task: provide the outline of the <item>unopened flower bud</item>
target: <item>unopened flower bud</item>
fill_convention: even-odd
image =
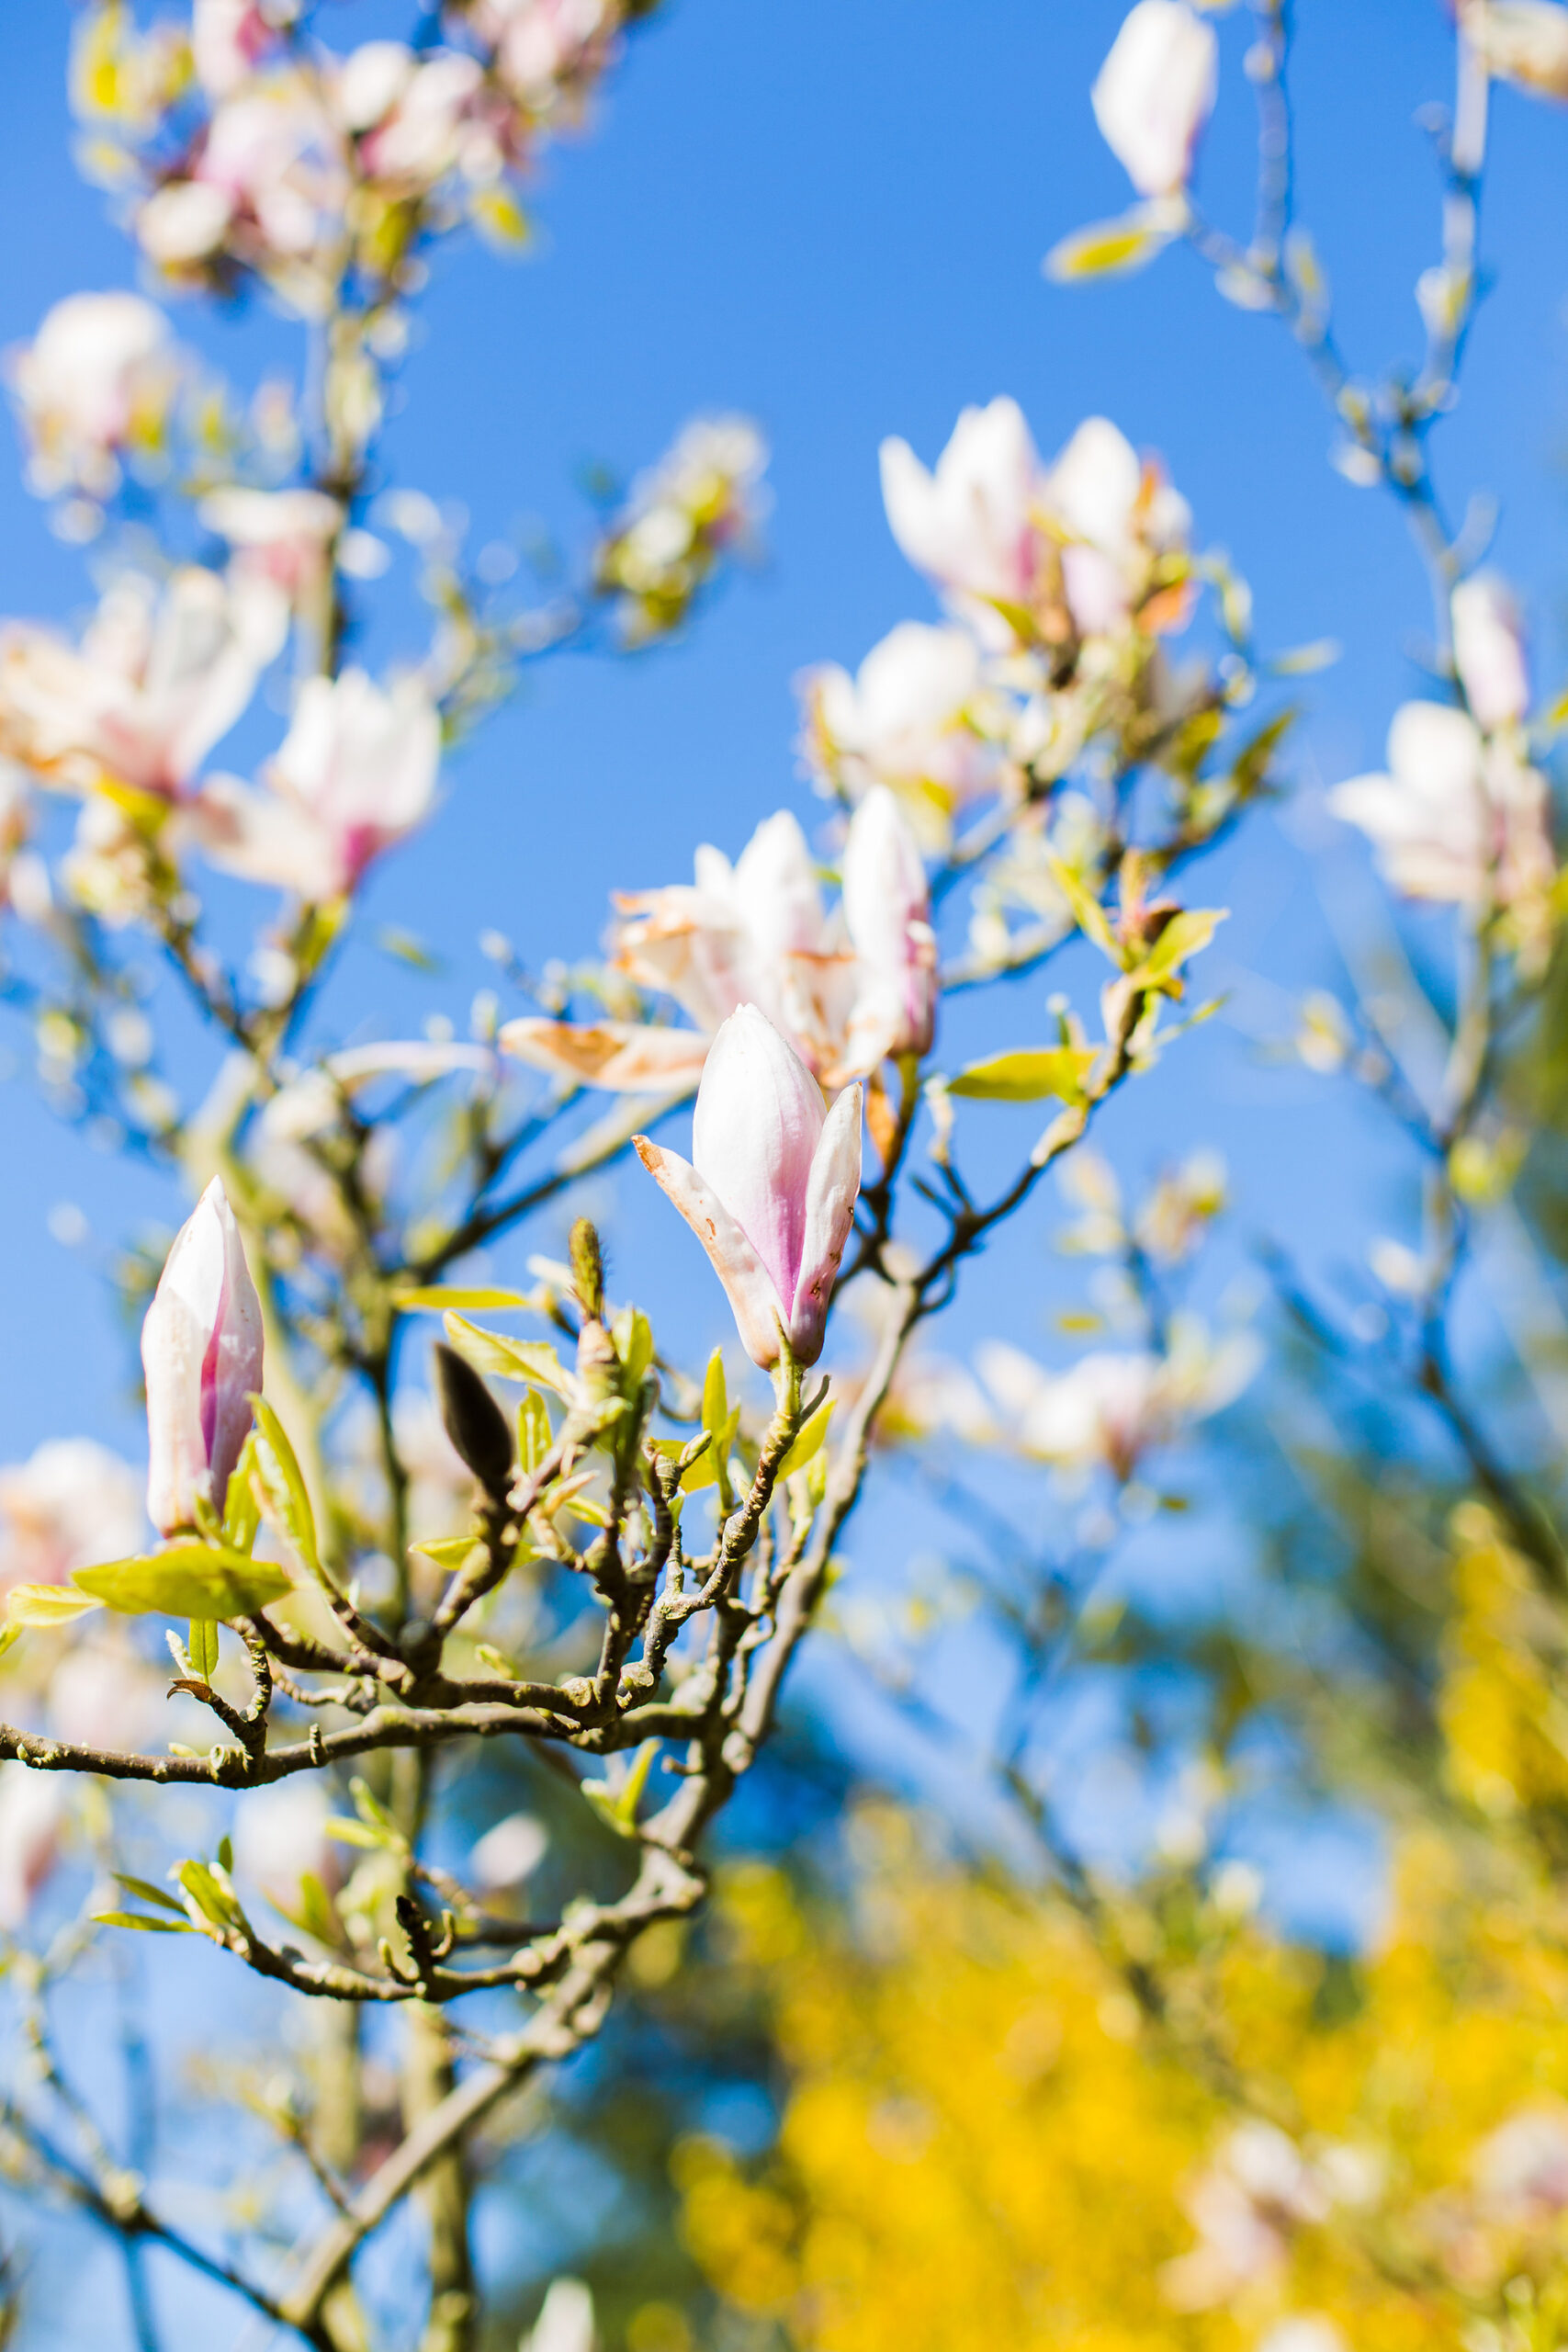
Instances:
[[[445,1430],[457,1454],[489,1494],[503,1496],[509,1485],[513,1457],[513,1437],[508,1421],[479,1374],[451,1347],[438,1341],[434,1351],[436,1396]]]
[[[148,1510],[153,1523],[164,1535],[195,1525],[198,1502],[221,1512],[230,1479],[252,1424],[252,1398],[263,1383],[263,1333],[261,1309],[239,1232],[220,1179],[214,1178],[175,1241],[142,1329],[141,1351],[146,1385],[150,1456]]]
[[[571,1229],[569,1247],[577,1299],[585,1316],[594,1320],[602,1320],[604,1312],[604,1270],[602,1248],[597,1231],[590,1219],[577,1219]]]

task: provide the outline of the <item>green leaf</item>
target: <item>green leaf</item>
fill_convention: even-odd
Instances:
[[[6,1611],[11,1626],[18,1631],[25,1626],[51,1627],[72,1622],[103,1602],[70,1587],[48,1584],[17,1584],[6,1595]]]
[[[226,1489],[222,1538],[232,1549],[247,1555],[252,1553],[260,1523],[261,1510],[254,1482],[256,1453],[256,1431],[251,1429]]]
[[[548,1454],[554,1441],[547,1404],[540,1391],[531,1386],[525,1392],[517,1409],[517,1452],[519,1464],[525,1475],[535,1473]]]
[[[199,1617],[190,1620],[187,1653],[193,1668],[197,1675],[209,1683],[219,1663],[219,1641],[217,1623],[211,1619]]]
[[[382,1849],[389,1844],[386,1836],[378,1829],[362,1821],[346,1817],[332,1817],[323,1825],[325,1834],[338,1842],[367,1849]]]
[[[657,1739],[642,1742],[625,1781],[615,1790],[606,1781],[581,1781],[581,1791],[603,1821],[618,1836],[630,1838],[636,1835],[638,1804],[659,1745]]]
[[[321,1568],[314,1519],[308,1489],[291,1442],[275,1409],[260,1396],[254,1399],[255,1420],[255,1470],[264,1510],[311,1576],[320,1576]]]
[[[778,1471],[778,1480],[783,1481],[807,1466],[824,1445],[836,1399],[828,1398],[811,1416],[797,1433]]]
[[[653,1336],[649,1319],[639,1309],[627,1306],[615,1318],[611,1335],[629,1387],[635,1389],[647,1371],[653,1356]]]
[[[410,1549],[428,1557],[442,1570],[454,1573],[464,1567],[476,1549],[482,1548],[481,1539],[471,1533],[467,1535],[449,1538],[435,1538],[411,1544]]]
[[[682,1474],[680,1482],[680,1491],[688,1494],[701,1491],[719,1482],[721,1466],[728,1460],[739,1424],[740,1408],[737,1406],[730,1410],[717,1429],[711,1433],[711,1443]]]
[[[1146,266],[1170,243],[1174,231],[1168,220],[1152,206],[1139,206],[1114,219],[1089,225],[1063,238],[1051,249],[1043,265],[1045,274],[1056,282],[1068,283],[1106,275],[1129,273]]]
[[[702,1403],[702,1426],[712,1434],[723,1430],[728,1417],[728,1408],[726,1373],[722,1349],[716,1348],[709,1359],[705,1376]]]
[[[108,1911],[92,1915],[95,1923],[124,1928],[151,1932],[172,1933],[193,1933],[197,1931],[187,1918],[179,1920],[149,1917],[123,1911]]]
[[[1149,954],[1134,977],[1140,981],[1147,983],[1171,978],[1184,963],[1209,944],[1220,922],[1227,919],[1228,910],[1195,910],[1179,912],[1166,925]]]
[[[129,1874],[114,1872],[115,1883],[157,1907],[173,1913],[183,1920],[185,1915],[182,1905],[166,1891],[149,1882]]]
[[[161,1553],[106,1564],[75,1572],[73,1581],[80,1590],[120,1613],[225,1620],[253,1614],[291,1589],[289,1576],[276,1564],[252,1561],[241,1554],[192,1541],[173,1544]]]
[[[19,1623],[8,1623],[0,1627],[0,1660],[4,1657],[20,1638],[24,1629]]]
[[[275,1895],[268,1898],[278,1914],[316,1941],[330,1948],[342,1946],[347,1939],[333,1899],[317,1874],[307,1871],[300,1875],[298,1902],[291,1906],[279,1902]]]
[[[1090,890],[1081,876],[1047,848],[1043,853],[1052,882],[1066,899],[1079,930],[1121,967],[1126,960],[1098,897]]]
[[[444,1318],[447,1340],[480,1373],[514,1381],[537,1384],[568,1399],[573,1395],[573,1384],[550,1343],[521,1341],[479,1328],[457,1312],[448,1312]]]
[[[243,1916],[231,1887],[226,1883],[227,1874],[196,1860],[188,1860],[178,1865],[177,1879],[197,1908],[216,1927],[228,1928],[240,1924]]]
[[[398,1312],[458,1312],[514,1311],[531,1308],[536,1303],[531,1295],[503,1288],[471,1288],[432,1286],[409,1288],[392,1293],[391,1304]]]
[[[1334,639],[1322,639],[1291,649],[1272,658],[1266,666],[1269,673],[1278,677],[1313,674],[1337,663],[1340,660],[1343,648]]]
[[[1083,1084],[1097,1057],[1095,1049],[1066,1046],[1008,1051],[971,1065],[948,1083],[950,1094],[982,1099],[1024,1102],[1054,1096],[1072,1105],[1082,1100]]]

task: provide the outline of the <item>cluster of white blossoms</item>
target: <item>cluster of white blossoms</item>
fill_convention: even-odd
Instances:
[[[1042,799],[1098,736],[1124,729],[1135,710],[1175,718],[1181,692],[1157,658],[1158,639],[1184,625],[1191,610],[1193,569],[1188,550],[1190,512],[1154,462],[1143,460],[1109,420],[1088,419],[1052,464],[1041,460],[1018,403],[1005,397],[964,412],[932,470],[899,438],[883,444],[881,478],[889,526],[903,552],[936,588],[951,616],[945,626],[901,623],[866,656],[856,673],[828,664],[802,679],[804,759],[821,789],[853,804],[878,784],[897,794],[924,848],[939,856],[951,850],[955,824],[981,798],[1020,805]]]
[[[1532,759],[1529,729],[1531,689],[1517,602],[1505,581],[1483,571],[1457,584],[1450,599],[1454,671],[1461,704],[1417,700],[1402,705],[1390,727],[1387,770],[1340,783],[1329,795],[1331,808],[1369,835],[1390,883],[1406,897],[1463,907],[1477,920],[1497,918],[1501,933],[1529,965],[1540,966],[1551,940],[1552,890],[1557,872],[1548,783]]]
[[[622,25],[639,10],[624,0],[458,0],[440,13],[446,40],[419,47],[379,38],[339,54],[302,29],[293,0],[195,0],[188,43],[170,40],[167,26],[139,31],[124,7],[96,0],[77,30],[74,84],[78,108],[93,127],[105,176],[132,189],[130,225],[145,255],[175,282],[222,288],[243,275],[260,278],[301,315],[324,315],[353,272],[372,287],[399,288],[420,238],[465,216],[513,240],[525,232],[510,184],[548,134],[575,120],[614,56]]]
[[[597,584],[617,599],[622,634],[628,643],[640,643],[676,626],[725,553],[743,553],[752,547],[764,509],[761,478],[767,463],[767,446],[754,424],[742,416],[697,419],[684,428],[661,460],[635,481],[624,510],[612,523],[596,554]]]

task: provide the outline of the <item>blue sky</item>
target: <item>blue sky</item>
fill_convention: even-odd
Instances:
[[[471,943],[487,924],[506,929],[533,964],[592,949],[612,888],[682,877],[701,837],[734,851],[772,808],[813,806],[794,765],[792,675],[812,660],[856,661],[890,624],[931,604],[894,548],[879,510],[875,447],[893,430],[933,458],[964,402],[1016,393],[1047,452],[1095,409],[1165,455],[1206,540],[1226,546],[1254,582],[1261,638],[1278,647],[1333,634],[1346,658],[1316,682],[1298,770],[1307,786],[1372,763],[1427,620],[1423,580],[1393,509],[1327,469],[1328,424],[1298,354],[1278,327],[1224,306],[1185,251],[1127,281],[1062,290],[1042,279],[1040,256],[1063,231],[1122,206],[1127,184],[1093,128],[1087,90],[1122,13],[1117,0],[679,0],[633,43],[591,140],[556,152],[536,193],[538,248],[519,266],[470,248],[441,258],[388,448],[398,478],[468,504],[479,539],[529,513],[573,527],[576,473],[592,459],[635,469],[694,411],[747,409],[773,439],[774,505],[765,572],[735,584],[676,646],[637,662],[570,660],[546,671],[454,763],[451,801],[427,843],[378,876],[373,910],[451,951],[449,976],[420,986],[372,957],[332,1007],[344,1034],[465,1011],[486,971]],[[1344,343],[1369,368],[1416,345],[1413,280],[1436,252],[1437,178],[1416,110],[1443,92],[1449,39],[1435,0],[1322,0],[1303,11],[1297,78],[1303,209],[1337,289]],[[1440,459],[1455,501],[1487,487],[1502,501],[1497,555],[1526,588],[1546,677],[1559,656],[1564,427],[1563,121],[1555,110],[1499,95],[1485,244],[1505,259]],[[124,1400],[130,1362],[98,1268],[129,1223],[178,1213],[173,1186],[96,1159],[33,1102],[25,1077],[6,1086],[6,1267],[15,1341],[0,1362],[0,1453],[81,1426],[138,1439]],[[1134,1170],[1197,1140],[1218,1139],[1235,1165],[1243,1221],[1304,1224],[1314,1251],[1355,1253],[1373,1222],[1397,1217],[1400,1163],[1368,1119],[1305,1078],[1264,1070],[1238,1029],[1216,1023],[1107,1128],[1111,1148]],[[70,164],[62,85],[68,10],[53,5],[12,13],[0,149],[0,200],[15,224],[0,284],[0,341],[19,339],[64,291],[133,281],[134,257]],[[1235,909],[1215,967],[1291,987],[1334,975],[1303,823],[1261,823],[1204,890]],[[64,615],[85,601],[82,568],[10,474],[0,480],[0,612]],[[604,1196],[626,1285],[674,1314],[698,1276],[648,1192],[623,1176]],[[1213,211],[1246,222],[1252,134],[1240,10],[1219,19],[1227,71],[1201,181]],[[973,1313],[1039,1340],[1052,1283],[1047,1209],[1006,1253],[977,1272]],[[259,311],[214,325],[178,318],[243,383],[292,346],[292,331]],[[46,1236],[48,1211],[63,1198],[85,1211],[95,1240],[73,1253]],[[335,39],[383,28],[390,11],[357,4],[324,12]],[[1042,1017],[1037,983],[998,1016],[1023,1035]],[[704,1339],[724,1330],[717,1293],[697,1309]]]

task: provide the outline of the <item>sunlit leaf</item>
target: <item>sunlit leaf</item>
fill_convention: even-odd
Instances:
[[[613,1789],[607,1781],[584,1781],[580,1784],[582,1793],[597,1814],[618,1837],[630,1838],[636,1835],[638,1804],[659,1745],[657,1739],[641,1743],[626,1778],[618,1788]]]
[[[958,1096],[1018,1102],[1035,1101],[1051,1095],[1072,1104],[1081,1100],[1084,1082],[1097,1057],[1095,1049],[1059,1046],[1051,1048],[1010,1050],[970,1066],[949,1082],[948,1092]]]
[[[69,1623],[104,1603],[87,1593],[59,1585],[27,1583],[11,1587],[6,1597],[6,1611],[12,1626],[18,1630],[24,1626],[51,1627]]]
[[[1173,976],[1184,963],[1209,944],[1220,922],[1226,919],[1228,910],[1194,910],[1178,912],[1166,926],[1135,976],[1141,980],[1155,981]]]
[[[1135,207],[1115,219],[1090,224],[1059,241],[1047,254],[1043,266],[1046,276],[1062,284],[1107,275],[1130,273],[1145,266],[1164,250],[1176,232],[1167,216],[1148,207]]]
[[[778,1480],[783,1481],[807,1466],[820,1451],[825,1442],[836,1399],[828,1398],[812,1415],[797,1433],[778,1471]]]
[[[224,1620],[254,1613],[290,1590],[291,1581],[286,1571],[273,1563],[255,1562],[225,1548],[190,1542],[173,1544],[161,1553],[105,1564],[75,1572],[73,1582],[83,1593],[121,1613]]]
[[[155,1918],[121,1911],[107,1911],[92,1915],[95,1923],[117,1928],[150,1932],[186,1934],[197,1932],[187,1919]]]
[[[195,1672],[209,1683],[219,1663],[218,1624],[211,1618],[199,1618],[191,1619],[188,1631],[187,1654]]]
[[[481,1374],[545,1386],[566,1398],[573,1394],[574,1385],[550,1342],[516,1340],[481,1329],[458,1313],[449,1311],[444,1319],[447,1340]]]
[[[508,1311],[527,1309],[537,1304],[532,1295],[503,1288],[466,1288],[437,1285],[400,1290],[392,1293],[391,1305],[400,1312],[463,1312]]]
[[[255,1477],[265,1514],[311,1574],[319,1574],[320,1564],[313,1512],[304,1477],[288,1434],[273,1407],[259,1396],[254,1399],[255,1418]]]

